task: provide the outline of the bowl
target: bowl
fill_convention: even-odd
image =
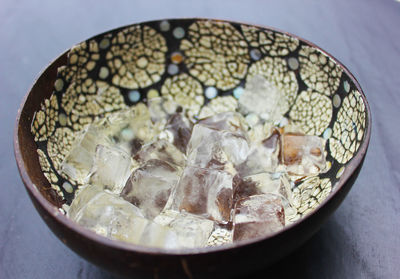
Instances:
[[[14,139],[15,155],[20,174],[31,200],[44,221],[61,241],[77,253],[101,267],[128,276],[210,278],[238,276],[254,270],[263,268],[280,259],[301,245],[314,234],[345,198],[358,175],[366,154],[371,132],[371,119],[369,106],[360,86],[354,77],[337,59],[313,44],[296,36],[275,29],[235,22],[209,19],[171,19],[140,23],[123,27],[95,36],[73,47],[54,60],[41,74],[25,97],[17,117]],[[61,162],[67,153],[73,139],[73,132],[78,131],[98,117],[147,100],[152,96],[168,96],[195,114],[203,107],[217,104],[224,106],[226,100],[237,99],[249,79],[259,74],[280,89],[285,99],[285,115],[309,134],[320,136],[326,139],[328,171],[301,183],[293,190],[297,202],[298,220],[274,234],[217,247],[175,250],[146,247],[108,239],[80,226],[65,216],[63,205],[71,202],[77,185],[67,180],[59,171]],[[98,95],[99,90],[106,93]]]

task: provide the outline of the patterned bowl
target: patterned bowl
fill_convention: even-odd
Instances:
[[[25,98],[18,115],[15,133],[15,154],[21,177],[35,206],[47,224],[60,239],[74,251],[102,267],[121,273],[171,277],[228,277],[264,267],[287,254],[303,243],[317,231],[323,222],[340,204],[356,179],[366,154],[370,136],[371,119],[368,104],[357,81],[343,65],[330,55],[311,43],[292,35],[273,29],[233,22],[203,19],[178,19],[147,22],[120,28],[93,37],[71,48],[52,62],[40,76]],[[205,105],[213,109],[235,103],[247,81],[255,75],[262,75],[284,93],[284,114],[309,134],[325,137],[329,171],[304,181],[293,190],[298,212],[297,221],[279,232],[269,236],[222,246],[172,251],[134,245],[107,239],[81,227],[63,215],[62,204],[69,204],[79,183],[69,181],[59,172],[61,163],[68,152],[75,133],[96,118],[142,102],[153,96],[169,97],[196,115]]]

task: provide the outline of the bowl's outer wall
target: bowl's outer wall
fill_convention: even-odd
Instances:
[[[60,222],[42,206],[29,190],[27,190],[37,210],[46,223],[62,242],[77,253],[101,267],[120,274],[128,276],[136,275],[152,278],[185,278],[189,277],[202,278],[222,278],[242,275],[270,265],[296,249],[312,236],[320,227],[325,220],[341,203],[349,191],[357,177],[362,166],[364,159],[344,186],[343,185],[333,198],[310,217],[291,229],[257,243],[231,249],[210,253],[187,255],[181,255],[149,254],[111,247],[84,237]]]
[[[57,194],[51,188],[40,167],[36,150],[36,145],[30,131],[31,123],[34,114],[40,107],[41,102],[51,95],[58,67],[67,64],[67,54],[65,53],[51,63],[35,83],[23,103],[17,122],[14,145],[17,164],[24,184],[34,205],[45,222],[63,243],[82,256],[103,268],[122,274],[166,278],[188,277],[203,278],[217,278],[237,276],[253,270],[262,268],[280,259],[300,246],[316,232],[324,221],[341,203],[353,184],[358,175],[363,163],[370,135],[370,111],[366,101],[368,129],[365,136],[366,144],[364,149],[360,148],[359,153],[348,165],[343,176],[344,185],[333,190],[331,197],[316,210],[296,225],[266,239],[245,245],[237,245],[237,247],[202,253],[172,254],[156,253],[152,250],[140,249],[136,251],[128,248],[124,249],[121,245],[112,245],[109,240],[101,237],[92,237],[94,233],[86,231],[59,213],[57,208],[60,204]]]

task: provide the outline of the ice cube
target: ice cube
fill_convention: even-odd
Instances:
[[[138,243],[142,245],[170,249],[178,249],[184,247],[180,244],[178,235],[175,231],[168,227],[149,221],[148,225],[145,228]]]
[[[281,198],[282,204],[285,210],[285,215],[286,219],[291,218],[298,213],[297,212],[294,206],[293,193],[292,189],[294,185],[291,181],[290,177],[284,172],[276,172],[274,173],[261,173],[241,178],[239,176],[235,176],[234,181],[234,201],[254,195],[263,194],[275,194]]]
[[[226,172],[215,170],[189,166],[184,169],[184,170],[180,180],[171,196],[170,200],[165,208],[180,211],[185,211],[194,214],[201,215],[207,218],[220,222],[229,222],[233,203],[232,175]]]
[[[304,176],[317,174],[324,170],[326,166],[326,161],[324,152],[325,140],[317,136],[305,135],[297,133],[284,133],[282,137],[281,159],[289,174],[302,175]]]
[[[249,150],[248,142],[245,138],[237,134],[225,131],[220,131],[198,124],[194,126],[191,138],[189,142],[187,151],[188,157],[187,164],[189,165],[222,170],[233,171],[231,166],[228,164],[232,164],[235,166],[241,164],[247,157]]]
[[[131,156],[134,157],[141,149],[144,143],[142,140],[135,138],[130,141],[129,142],[127,146],[126,150],[130,151]]]
[[[267,121],[272,122],[279,121],[282,117],[283,112],[279,104],[284,96],[275,85],[266,80],[263,76],[257,75],[250,79],[247,83],[245,89],[243,93],[239,99],[239,104],[240,110],[246,114],[250,113],[254,113],[258,115],[263,119]]]
[[[124,142],[128,142],[135,137],[132,130],[130,130],[130,125],[131,121],[135,118],[135,113],[133,109],[129,108],[129,109],[122,110],[111,114],[104,118],[104,122],[101,126],[102,132],[111,138],[115,143]]]
[[[278,195],[289,202],[292,200],[292,191],[290,182],[288,176],[284,173],[275,172],[277,173],[260,173],[253,175],[247,176],[243,178],[236,178],[239,176],[235,176],[234,181],[234,200],[236,201],[240,199],[254,195],[270,193]]]
[[[170,228],[176,233],[178,237],[178,241],[179,245],[183,247],[190,248],[202,247],[206,246],[208,239],[214,227],[214,222],[203,217],[184,212],[180,212],[172,210],[167,210],[158,215],[154,220],[154,222],[164,226],[168,226]]]
[[[272,194],[261,194],[252,196],[239,200],[235,205],[233,223],[234,221],[234,229],[233,240],[235,241],[249,239],[268,235],[281,229],[285,224],[285,215],[280,196]]]
[[[101,128],[97,124],[99,123],[95,123],[92,125],[90,125],[83,131],[81,133],[74,142],[71,149],[70,153],[66,156],[63,162],[61,167],[63,173],[67,175],[67,177],[73,181],[77,182],[79,184],[83,184],[87,182],[89,173],[92,167],[96,151],[96,147],[100,144],[106,146],[113,144],[109,137],[102,132]]]
[[[130,155],[118,148],[101,145],[96,146],[96,152],[90,176],[89,183],[104,187],[105,188],[116,194],[120,193],[131,173],[132,169],[132,161]]]
[[[243,178],[238,175],[235,175],[233,179],[233,197],[234,203],[239,200],[243,198],[245,198],[254,195],[262,194],[261,190],[258,187],[258,181],[254,181],[250,178],[252,177],[247,178]]]
[[[181,152],[186,153],[186,148],[191,136],[191,132],[193,127],[193,125],[189,119],[185,117],[182,113],[175,113],[169,118],[166,126],[166,130],[170,132],[172,135],[172,141],[173,143]]]
[[[181,171],[178,167],[169,164],[163,161],[153,159],[148,161],[143,165],[134,171],[128,180],[121,194],[121,197],[130,202],[141,209],[147,218],[152,219],[160,213],[166,204],[170,195],[172,189],[178,182]]]
[[[150,118],[139,114],[139,117],[135,117],[135,109],[127,109],[112,114],[105,118],[105,123],[102,127],[102,133],[107,135],[112,141],[115,145],[129,153],[133,156],[141,147],[144,144],[143,137],[139,137],[140,128],[137,128],[137,126],[147,126],[151,125]],[[132,127],[134,124],[136,128]]]
[[[155,159],[167,162],[171,164],[179,166],[184,167],[186,160],[185,155],[178,149],[172,144],[165,140],[158,140],[154,142],[143,146],[139,152],[134,156],[134,159],[141,163],[145,162],[149,160]]]
[[[272,123],[266,122],[264,123],[259,123],[252,127],[248,130],[248,137],[250,142],[255,143],[260,143],[271,135],[271,131],[273,127]]]
[[[112,114],[106,118],[107,124],[104,130],[105,132],[117,145],[133,155],[137,152],[141,145],[154,141],[165,125],[165,122],[159,121],[153,123],[151,117],[150,111],[145,104],[140,103],[134,107]]]
[[[79,192],[73,201],[68,212],[70,218],[86,228],[90,229],[103,236],[140,245],[152,246],[166,248],[179,248],[180,246],[177,240],[177,236],[175,232],[169,228],[152,222],[144,217],[140,209],[119,197],[107,192],[102,191],[100,187],[92,185],[88,185]]]
[[[137,243],[140,239],[141,233],[148,224],[148,220],[144,219],[140,209],[120,198],[106,192],[102,191],[100,187],[92,185],[87,185],[77,194],[70,207],[68,214],[70,218],[86,228],[90,229],[101,235],[114,239]]]
[[[275,172],[279,162],[278,158],[279,152],[279,133],[274,132],[270,137],[264,140],[260,143],[254,143],[250,148],[249,154],[246,160],[236,168],[242,177],[259,173],[266,172]]]
[[[246,138],[247,136],[247,127],[245,121],[243,117],[240,113],[229,111],[230,112],[225,112],[214,115],[200,120],[198,123],[210,128],[217,130],[222,130],[241,135]]]
[[[260,193],[269,193],[280,194],[281,188],[282,187],[281,174],[277,173],[260,173],[258,174],[257,174],[245,177],[244,180],[248,183],[256,183],[255,187],[257,188]]]

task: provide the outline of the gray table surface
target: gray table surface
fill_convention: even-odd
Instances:
[[[400,170],[399,166],[400,150],[397,145],[400,99],[400,3],[394,0],[320,1],[258,1],[254,0],[234,1],[115,1],[56,1],[0,0],[0,7],[0,159],[0,278],[116,278],[115,276],[91,264],[72,252],[52,234],[33,207],[19,177],[13,154],[12,137],[17,110],[26,92],[41,70],[53,59],[72,45],[98,33],[127,24],[154,19],[195,16],[236,20],[276,27],[298,35],[315,43],[333,55],[346,65],[359,81],[369,101],[373,117],[372,137],[365,164],[352,190],[341,206],[329,219],[318,233],[301,248],[271,268],[266,268],[250,277],[260,278],[400,278]]]

